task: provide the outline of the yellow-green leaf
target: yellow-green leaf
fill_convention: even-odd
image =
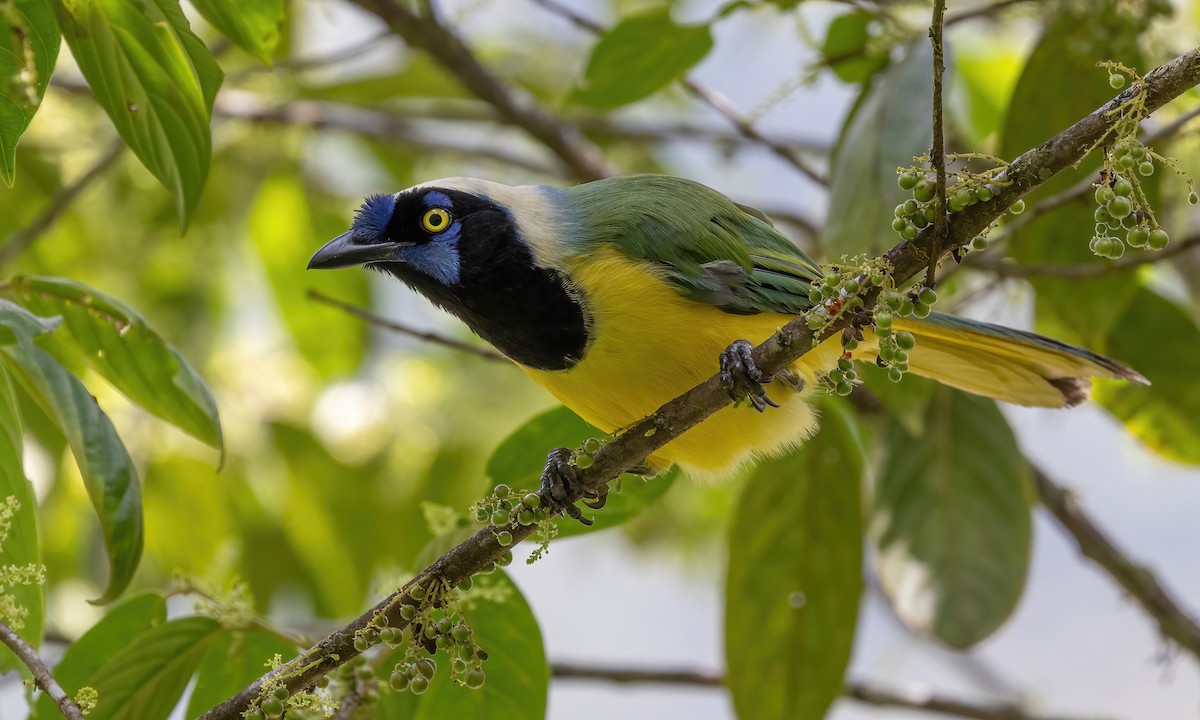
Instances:
[[[285,10],[284,0],[191,0],[192,4],[205,19],[236,44],[265,63],[271,64],[275,48],[280,39]]]
[[[61,42],[59,31],[51,5],[45,0],[14,0],[0,5],[0,175],[10,187],[15,180],[15,150],[18,142],[39,106],[54,69]]]

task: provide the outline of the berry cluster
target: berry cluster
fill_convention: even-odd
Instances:
[[[852,263],[842,266],[832,266],[822,278],[816,280],[810,285],[808,298],[814,307],[806,313],[806,324],[809,329],[818,331],[826,327],[844,312],[859,310],[865,306],[861,295],[869,283],[872,287],[882,285],[886,277],[880,268],[867,266],[857,266]]]
[[[1123,255],[1126,244],[1133,248],[1149,248],[1156,251],[1165,248],[1169,241],[1169,235],[1160,227],[1154,227],[1155,218],[1146,203],[1144,194],[1138,185],[1121,175],[1112,175],[1110,180],[1103,182],[1096,188],[1094,196],[1098,206],[1095,212],[1095,232],[1089,244],[1091,251],[1098,256],[1115,260]],[[1153,163],[1147,160],[1140,163],[1139,172],[1144,176],[1153,172]],[[1117,156],[1122,160],[1133,160],[1133,150]],[[1133,148],[1146,152],[1139,142],[1133,141]],[[1115,234],[1124,233],[1124,242]]]
[[[825,382],[831,391],[840,396],[849,395],[853,389],[853,383],[858,380],[858,375],[853,366],[850,352],[846,352],[838,361],[837,367],[829,371],[824,377]]]
[[[893,332],[893,321],[895,316],[923,318],[928,316],[931,311],[931,307],[937,300],[937,294],[932,288],[923,287],[907,295],[895,290],[888,291],[881,295],[875,313],[875,334],[878,339],[879,345],[877,356],[879,366],[888,368],[888,377],[893,382],[899,382],[909,369],[909,354],[916,345],[916,337],[908,331]]]
[[[902,239],[914,240],[920,231],[932,224],[936,217],[936,180],[934,175],[926,169],[915,167],[900,170],[897,181],[900,188],[913,193],[911,198],[896,206],[892,226]],[[951,171],[947,173],[946,208],[949,213],[957,213],[980,202],[990,202],[998,193],[998,185],[1003,183],[1004,166],[1000,164],[993,168],[980,173],[956,172]],[[1019,214],[1024,211],[1024,202],[1019,200],[1008,209],[1012,214]],[[965,155],[952,156],[951,160],[968,160],[986,156]],[[1000,163],[996,158],[985,157],[990,161]]]
[[[488,654],[475,644],[470,626],[466,623],[459,610],[448,605],[445,609],[431,614],[421,625],[420,629],[414,624],[413,631],[422,637],[422,647],[428,651],[428,645],[431,641],[436,648],[447,650],[451,657],[450,663],[452,680],[471,689],[478,689],[484,684],[485,674],[481,666]],[[411,643],[404,659],[395,665],[389,679],[389,686],[397,692],[409,691],[419,695],[426,691],[437,670],[437,664],[432,657],[420,657],[415,647],[416,643]],[[400,644],[401,636],[398,632],[393,642],[384,637],[384,641],[393,646]]]
[[[518,498],[516,493],[506,484],[501,483],[495,486],[491,495],[482,500],[474,506],[474,516],[478,522],[489,524],[497,529],[496,537],[500,546],[509,547],[513,542],[512,534],[506,528],[515,520],[518,524],[525,526],[548,521],[549,515],[537,493],[529,492]],[[511,562],[512,557],[510,549],[497,564],[503,566]]]

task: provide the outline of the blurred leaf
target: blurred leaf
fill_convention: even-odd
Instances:
[[[31,340],[34,336],[52,332],[61,325],[61,318],[57,317],[45,318],[37,316],[24,308],[7,300],[0,299],[0,345],[12,345],[18,342]]]
[[[864,90],[859,105],[844,129],[833,160],[830,208],[826,229],[826,241],[832,257],[862,253],[874,254],[894,244],[896,237],[891,227],[894,206],[906,197],[896,182],[896,168],[910,166],[914,156],[927,154],[932,138],[932,124],[929,100],[932,91],[931,52],[926,45],[912,47],[906,58],[876,76]]]
[[[472,690],[453,682],[450,677],[450,659],[444,650],[439,651],[436,659],[438,670],[427,692],[417,699],[415,713],[403,716],[418,720],[444,720],[448,718],[486,718],[490,720],[541,720],[545,718],[549,679],[549,669],[538,624],[521,592],[503,571],[498,570],[490,575],[476,578],[475,586],[490,586],[494,592],[508,593],[504,602],[479,599],[465,609],[466,618],[475,635],[475,642],[490,655],[483,667],[486,673],[486,682],[482,688]]]
[[[1154,451],[1174,461],[1200,465],[1200,383],[1196,382],[1195,359],[1200,357],[1200,330],[1194,317],[1184,308],[1143,286],[1136,290],[1122,317],[1115,323],[1107,351],[1140,372],[1153,384],[1149,387],[1114,381],[1096,381],[1095,399],[1123,422],[1128,430]]]
[[[66,693],[73,695],[88,683],[106,663],[120,652],[136,644],[136,640],[144,633],[166,622],[166,599],[156,594],[146,594],[133,597],[115,606],[98,622],[81,637],[68,645],[63,657],[54,667],[54,675]],[[41,694],[38,699],[34,716],[38,720],[50,720],[62,717],[56,705],[47,695]]]
[[[54,69],[61,42],[60,34],[51,5],[45,0],[13,0],[0,7],[0,176],[8,186],[12,186],[15,179],[15,150],[19,140],[39,107]]]
[[[927,406],[938,384],[934,381],[911,374],[905,374],[901,382],[897,383],[889,381],[887,370],[879,367],[873,362],[858,362],[855,367],[863,381],[863,387],[873,399],[877,400],[891,417],[899,421],[911,434],[918,435],[923,433]]]
[[[40,342],[41,346],[78,375],[85,366],[95,370],[135,403],[223,453],[221,428],[216,405],[203,381],[177,350],[167,343],[129,306],[81,283],[61,278],[22,276],[11,281],[8,293],[33,312],[47,316],[61,316],[65,322],[63,329]]]
[[[274,50],[280,38],[285,9],[283,0],[190,0],[192,4],[205,19],[236,44],[268,65],[272,62]]]
[[[32,486],[25,476],[22,460],[23,452],[23,429],[18,403],[9,373],[0,364],[0,504],[12,496],[20,505],[8,521],[7,533],[0,542],[0,566],[24,567],[42,565],[42,560],[38,538],[37,505]],[[0,588],[0,594],[11,596],[17,606],[28,611],[20,626],[13,629],[23,638],[35,647],[41,644],[45,610],[45,593],[43,584],[11,585]],[[19,667],[16,658],[6,646],[0,653],[0,672]]]
[[[502,482],[517,490],[534,491],[540,487],[540,476],[548,453],[559,447],[574,449],[590,438],[605,438],[606,434],[590,425],[565,407],[560,406],[531,418],[500,444],[487,463],[486,472],[492,485]],[[678,468],[666,473],[649,479],[627,474],[620,477],[621,492],[614,491],[618,483],[613,483],[606,506],[598,510],[583,507],[585,515],[594,519],[594,525],[588,526],[568,518],[558,518],[559,537],[581,534],[614,527],[627,521],[663,496],[679,474]],[[491,485],[484,491],[491,492]]]
[[[181,696],[208,649],[224,632],[219,623],[210,618],[194,616],[173,620],[140,634],[121,651],[109,659],[86,683],[98,691],[99,702],[95,710],[88,715],[89,720],[165,720]]]
[[[269,661],[278,653],[285,662],[298,655],[296,648],[279,637],[258,631],[222,634],[213,642],[200,664],[196,683],[190,698],[186,714],[187,718],[195,718],[229,698],[270,670]]]
[[[181,233],[185,229],[203,188],[208,171],[211,151],[210,121],[213,100],[224,75],[202,42],[193,34],[177,0],[149,0],[134,3],[123,0],[79,0],[65,6],[62,31],[85,78],[121,136],[145,166],[175,198]]]
[[[1142,66],[1135,48],[1120,54],[1104,28],[1099,27],[1089,13],[1062,13],[1049,25],[1030,56],[1013,93],[1002,134],[1000,154],[1008,159],[1036,146],[1106,102],[1115,92],[1106,82],[1107,73],[1095,65],[1097,57],[1117,59],[1133,67]],[[1032,283],[1037,292],[1036,310],[1039,330],[1094,348],[1102,348],[1117,319],[1121,316],[1138,284],[1118,275],[1094,280],[1035,278]],[[1020,229],[1009,244],[1012,257],[1023,263],[1085,264],[1110,262],[1093,255],[1087,246],[1094,227],[1095,204],[1091,193],[1038,218]],[[1096,174],[1100,157],[1095,153],[1073,170],[1068,170],[1049,180],[1025,201],[1030,204],[1059,193]],[[1142,179],[1153,203],[1157,198],[1157,176]]]
[[[366,324],[338,309],[309,299],[306,294],[309,288],[315,288],[339,300],[364,307],[369,304],[366,272],[358,269],[335,272],[306,272],[305,268],[310,257],[320,246],[345,228],[330,230],[328,236],[319,235],[319,224],[313,214],[310,200],[294,175],[280,174],[267,179],[262,185],[249,219],[249,231],[275,295],[278,311],[300,353],[325,377],[350,374],[358,368],[364,355],[368,329]]]
[[[875,18],[874,14],[862,11],[854,11],[837,17],[829,25],[822,50],[823,60],[842,82],[853,83],[862,82],[884,67],[887,61],[886,55],[868,52],[868,43],[871,38],[870,27]]]
[[[54,420],[68,441],[100,523],[110,567],[108,587],[96,603],[110,603],[124,591],[136,570],[142,554],[144,534],[140,488],[136,471],[114,427],[85,387],[50,355],[36,346],[28,339],[23,339],[17,345],[4,347],[4,357],[9,368],[42,409]]]
[[[406,58],[404,67],[398,70],[323,84],[305,82],[301,77],[300,97],[340,102],[363,106],[379,104],[390,100],[412,98],[463,99],[471,97],[462,87],[460,83],[427,55],[413,54]]]
[[[1011,43],[974,37],[971,42],[955,44],[954,60],[956,97],[952,109],[967,137],[975,143],[981,143],[1002,129],[1014,88],[1021,73],[1025,58],[1018,48]]]
[[[580,87],[573,93],[572,100],[587,106],[600,109],[613,109],[646,97],[680,77],[705,57],[714,44],[708,25],[680,26],[670,20],[669,9],[665,7],[624,18],[618,25],[604,34],[593,50]]]
[[[734,512],[729,540],[729,566],[727,574],[725,632],[727,680],[738,716],[760,720],[819,720],[842,691],[855,631],[862,585],[862,507],[860,497],[864,466],[863,452],[851,417],[841,406],[825,403],[821,430],[800,449],[786,456],[761,463],[752,473]]]
[[[879,581],[895,612],[909,627],[963,650],[991,635],[1010,616],[1022,593],[1030,560],[1031,500],[1028,471],[1010,428],[991,400],[938,386],[928,407],[924,436],[912,436],[901,424],[893,423],[885,439],[886,453],[880,463],[869,535],[878,548],[875,564]]]

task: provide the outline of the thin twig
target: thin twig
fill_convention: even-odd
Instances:
[[[1176,643],[1200,661],[1200,624],[1179,605],[1151,572],[1143,566],[1129,559],[1081,509],[1074,495],[1068,490],[1056,484],[1043,472],[1035,470],[1034,476],[1035,486],[1042,504],[1056,519],[1061,527],[1071,535],[1083,555],[1100,565],[1156,622],[1163,635]]]
[[[0,621],[0,642],[7,646],[30,671],[36,684],[56,705],[64,717],[70,720],[84,720],[84,715],[76,703],[61,687],[38,655],[36,649],[22,638],[12,628]]]
[[[410,624],[400,612],[412,586],[452,588],[496,563],[511,545],[531,536],[536,525],[522,525],[514,519],[507,526],[485,526],[418,573],[414,578],[347,625],[331,633],[301,657],[264,676],[205,714],[201,720],[236,720],[261,693],[268,678],[294,691],[310,686],[320,678],[361,653],[354,647],[355,633],[378,621],[400,630]],[[944,253],[959,247],[1003,215],[1012,204],[1050,178],[1079,162],[1120,117],[1120,109],[1144,91],[1139,99],[1149,114],[1200,82],[1200,48],[1196,48],[1148,73],[1140,89],[1129,89],[1057,135],[1015,159],[1008,167],[1008,182],[991,201],[978,203],[952,216]],[[575,502],[586,493],[596,494],[614,478],[638,466],[659,449],[733,401],[718,372],[628,428],[594,454],[591,466],[578,469],[569,499]],[[819,329],[808,328],[806,315],[795,318],[752,351],[753,362],[765,375],[779,372],[850,324],[842,317]],[[881,258],[899,286],[926,268],[932,248],[932,228],[927,227],[913,240],[900,242]],[[881,290],[875,286],[860,295],[868,308],[875,302]],[[496,536],[506,532],[508,543],[502,546]]]
[[[1033,713],[1016,704],[977,704],[924,692],[902,692],[880,688],[864,682],[850,682],[842,693],[848,699],[874,706],[920,711],[976,720],[1066,720]],[[649,669],[553,663],[551,669],[554,679],[609,682],[619,684],[666,684],[719,689],[725,688],[725,677],[713,672],[684,669]]]
[[[71,183],[60,188],[51,198],[47,206],[27,225],[9,234],[0,245],[0,266],[8,264],[54,226],[83,190],[110,168],[121,155],[125,147],[124,143],[118,139],[109,146],[86,171]]]
[[[492,361],[511,363],[509,359],[498,353],[434,333],[418,330],[374,314],[353,305],[326,295],[314,289],[310,289],[307,294],[310,299],[333,306],[370,323],[417,339],[461,351]]]
[[[935,172],[935,208],[933,244],[924,285],[933,288],[936,284],[936,271],[947,232],[947,215],[945,149],[943,114],[943,90],[944,60],[943,27],[945,20],[945,0],[935,0],[929,34],[933,53],[932,70],[933,79],[932,98],[932,140],[930,154],[930,162]]]
[[[799,155],[793,147],[765,136],[722,94],[690,78],[685,78],[682,82],[684,88],[692,95],[726,118],[741,135],[748,140],[763,146],[818,184],[824,186],[828,186],[829,180]],[[603,34],[607,30],[603,25],[554,0],[531,0],[537,5],[565,19],[580,29],[595,35]]]
[[[592,180],[607,177],[613,174],[599,149],[570,124],[553,117],[530,101],[519,101],[510,88],[485,67],[459,37],[431,15],[419,15],[397,0],[351,0],[356,4],[380,18],[392,31],[410,46],[422,50],[460,81],[465,88],[496,109],[500,119],[522,129],[545,146],[560,159],[578,180]]]

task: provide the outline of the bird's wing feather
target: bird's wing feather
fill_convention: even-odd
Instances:
[[[713,189],[679,178],[657,175],[631,175],[589,183],[569,190],[588,249],[611,245],[633,259],[656,263],[685,297],[734,313],[749,314],[764,312],[799,314],[810,308],[808,285],[822,274],[816,262],[773,228],[761,212],[736,204]]]

